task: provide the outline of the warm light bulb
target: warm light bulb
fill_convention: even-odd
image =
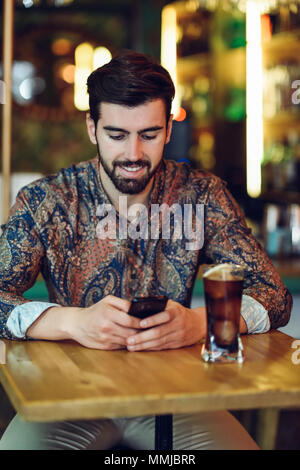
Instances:
[[[74,83],[75,67],[74,65],[70,64],[64,64],[60,69],[60,75],[62,79],[66,82],[70,84]]]
[[[174,120],[178,121],[176,122],[180,122],[184,121],[187,115],[186,110],[184,108],[180,107],[178,114],[174,117]]]
[[[164,7],[162,11],[161,43],[161,64],[169,73],[173,81],[175,87],[176,93],[172,105],[171,113],[175,116],[178,115],[179,110],[180,106],[180,100],[179,93],[177,85],[177,24],[176,26],[177,19],[176,10],[173,6],[167,5],[169,6]]]
[[[247,70],[246,99],[247,119],[246,123],[247,129],[247,191],[250,197],[258,197],[261,192],[261,164],[263,157],[263,75],[262,56],[261,33],[261,5],[255,0],[247,0],[246,7],[246,29],[247,47],[246,51],[247,59]]]
[[[112,56],[111,52],[105,47],[100,46],[102,47],[98,47],[94,50],[93,59],[93,68],[94,70],[100,67],[111,61]]]
[[[67,54],[71,51],[72,47],[72,42],[67,39],[61,38],[54,41],[51,47],[52,52],[56,55],[62,56]]]
[[[93,62],[94,49],[93,49],[92,45],[86,42],[78,45],[75,50],[75,65],[88,67],[92,68]]]
[[[76,108],[82,111],[89,110],[89,102],[87,90],[87,81],[88,77],[92,71],[93,66],[93,62],[94,50],[90,43],[82,43],[75,49],[75,63],[74,86],[74,103]]]

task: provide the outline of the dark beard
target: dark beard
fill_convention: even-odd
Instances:
[[[146,187],[154,175],[161,165],[161,160],[151,172],[150,170],[150,164],[148,161],[140,160],[136,162],[130,162],[126,161],[113,163],[113,167],[111,170],[108,166],[101,155],[99,147],[97,142],[97,147],[98,151],[99,161],[103,168],[106,173],[113,183],[117,190],[124,194],[131,195],[141,193]],[[125,164],[128,166],[133,166],[137,164],[140,164],[147,168],[145,175],[138,180],[134,179],[126,178],[116,175],[116,168]]]

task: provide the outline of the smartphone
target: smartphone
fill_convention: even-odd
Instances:
[[[130,310],[129,308],[128,314],[136,317],[142,319],[160,312],[164,310],[168,300],[168,297],[164,296],[158,296],[154,297],[146,297],[134,298],[131,303]]]

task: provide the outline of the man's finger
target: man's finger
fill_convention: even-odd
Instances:
[[[169,312],[165,310],[165,311],[159,313],[154,315],[152,315],[140,321],[140,327],[145,328],[151,328],[158,325],[165,323],[167,323],[171,318],[171,316]]]
[[[105,300],[106,303],[111,306],[114,307],[119,310],[127,313],[130,307],[131,302],[125,299],[120,298],[112,295],[108,295],[103,299],[101,300]]]
[[[133,344],[127,343],[127,349],[130,351],[156,350],[169,349],[173,349],[179,347],[178,344],[177,334],[173,331],[172,333],[142,342]]]
[[[160,340],[161,344],[165,343],[164,342],[164,338],[170,334],[174,333],[173,328],[172,330],[169,323],[165,325],[160,325],[143,331],[136,334],[127,338],[127,344],[132,346],[135,345],[143,345],[150,341],[154,341],[158,342]]]
[[[113,308],[111,312],[111,318],[114,323],[121,326],[122,327],[130,328],[136,330],[141,329],[140,323],[140,319],[139,319],[124,312]]]

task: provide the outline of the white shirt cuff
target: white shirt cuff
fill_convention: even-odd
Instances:
[[[18,338],[25,338],[27,330],[42,313],[47,309],[54,306],[58,306],[58,304],[53,303],[33,301],[34,302],[28,302],[24,304],[18,306],[13,309],[7,321],[6,325],[9,330],[11,334]]]
[[[243,294],[242,299],[241,314],[244,319],[248,329],[248,333],[264,333],[270,330],[270,322],[269,318],[268,313],[264,307],[260,303],[250,296]]]

